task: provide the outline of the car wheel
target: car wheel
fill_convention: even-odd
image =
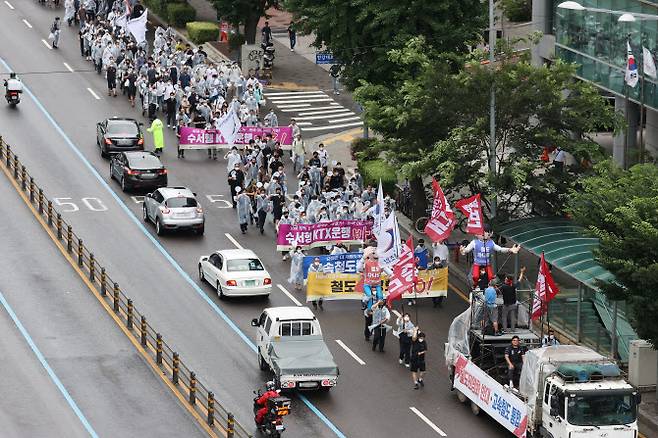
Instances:
[[[101,146],[100,149],[100,153],[102,158],[107,158],[109,156],[107,151]]]
[[[203,271],[202,266],[200,263],[198,266],[199,280],[202,282],[206,281],[205,280],[204,274]]]
[[[203,235],[205,230],[205,226],[202,226],[202,227],[194,231],[198,235]]]
[[[110,178],[111,180],[115,178],[114,177],[113,168],[111,164],[110,163],[109,170]]]
[[[149,222],[148,211],[147,212],[147,207],[144,205],[142,208],[142,217],[144,222],[147,223]]]
[[[158,236],[162,236],[164,233],[164,228],[163,228],[159,219],[156,219],[155,225],[156,233]]]
[[[261,371],[269,371],[269,366],[262,356],[262,355],[259,351],[258,356],[258,361],[259,367]]]
[[[127,183],[125,179],[125,176],[122,176],[121,179],[121,188],[123,192],[127,192],[130,188],[130,187]]]
[[[217,292],[218,294],[220,299],[224,299],[226,297],[220,284],[218,280],[216,286]]]

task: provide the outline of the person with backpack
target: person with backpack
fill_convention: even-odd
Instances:
[[[51,24],[49,39],[52,40],[52,48],[57,49],[58,47],[60,32],[60,17],[55,17],[55,19],[52,25]]]

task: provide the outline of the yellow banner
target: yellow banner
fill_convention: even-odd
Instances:
[[[307,301],[316,300],[320,298],[327,300],[359,300],[363,297],[362,286],[362,274],[328,273],[323,273],[309,272],[307,284]],[[448,277],[448,268],[425,270],[419,270],[416,285],[416,292],[412,291],[403,295],[404,299],[435,297],[443,297],[447,296]],[[388,279],[384,277],[384,297],[388,293],[387,289]]]

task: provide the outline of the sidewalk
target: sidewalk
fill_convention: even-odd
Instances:
[[[639,413],[638,417],[640,432],[647,438],[658,438],[658,402],[655,398],[655,392],[649,392],[643,393],[643,401],[639,406]]]

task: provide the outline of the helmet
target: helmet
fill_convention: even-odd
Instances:
[[[10,78],[14,79],[16,78],[16,74],[15,72],[11,72],[9,76],[10,76]]]
[[[272,391],[275,390],[276,386],[275,382],[273,381],[268,381],[266,384],[266,388],[268,391]]]

